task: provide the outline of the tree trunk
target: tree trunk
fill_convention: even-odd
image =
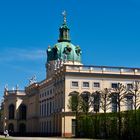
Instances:
[[[119,100],[118,107],[118,122],[119,120],[118,125],[119,125],[118,128],[118,135],[120,140],[121,136],[121,111],[120,106],[120,102]]]

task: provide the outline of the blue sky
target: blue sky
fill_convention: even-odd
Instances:
[[[37,80],[39,81],[44,79],[45,75],[46,49],[49,45],[53,46],[57,41],[59,33],[58,30],[62,22],[62,18],[61,13],[63,10],[67,10],[67,21],[70,28],[71,39],[73,44],[78,45],[82,48],[83,55],[82,58],[84,64],[91,65],[125,66],[128,67],[140,67],[140,1],[138,0],[68,0],[1,0],[0,3],[0,96],[4,95],[3,94],[3,89],[5,84],[8,84],[10,89],[18,83],[21,89],[28,85],[28,79],[34,75],[37,75]]]

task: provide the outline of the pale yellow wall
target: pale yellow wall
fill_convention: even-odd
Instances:
[[[27,131],[28,133],[32,133],[35,132],[35,133],[39,131],[39,126],[38,128],[39,124],[38,120],[39,118],[38,119],[39,115],[39,92],[37,86],[36,84],[34,88],[28,87],[30,88],[26,89],[26,92],[27,96],[26,94],[27,109],[27,124],[26,122],[27,126]]]
[[[86,73],[83,75],[85,76],[80,76],[80,73],[78,73],[73,76],[68,75],[68,72],[64,78],[63,72],[57,71],[55,71],[56,75],[52,78],[49,74],[50,78],[50,82],[48,78],[48,83],[44,81],[44,83],[40,83],[40,87],[38,89],[37,84],[30,87],[28,88],[29,92],[28,94],[21,97],[17,94],[16,96],[11,95],[5,97],[4,111],[4,115],[7,119],[6,121],[6,125],[11,122],[15,125],[15,130],[18,131],[16,127],[17,127],[17,121],[12,120],[12,121],[8,120],[8,106],[12,103],[15,105],[16,109],[15,114],[16,118],[18,118],[17,113],[18,115],[18,109],[21,103],[27,105],[27,132],[39,132],[48,133],[46,132],[53,133],[66,133],[71,134],[72,132],[72,119],[76,119],[74,118],[76,117],[69,115],[64,114],[67,113],[71,111],[68,107],[69,93],[76,91],[80,93],[85,92],[85,91],[91,93],[91,94],[98,90],[101,90],[105,88],[111,88],[111,84],[114,83],[119,83],[119,82],[125,85],[125,84],[132,83],[136,79],[130,79],[129,75],[124,76],[126,77],[115,78],[113,74],[106,78],[103,78],[103,76],[102,71],[99,72],[100,76],[96,77],[96,75],[94,76],[90,76],[91,72],[96,72],[92,70],[87,71],[83,69],[77,69],[77,71]],[[46,114],[43,116],[40,115],[40,106],[51,102],[52,104],[52,110],[51,112],[47,117]],[[78,87],[72,87],[71,82],[73,81],[78,81],[79,85]],[[89,88],[84,88],[82,85],[83,82],[89,82],[90,86]],[[96,88],[92,86],[94,82],[99,82],[100,84],[100,88]],[[126,107],[124,103],[121,103],[121,111],[126,110]],[[48,91],[50,92],[51,89],[52,93],[48,95]],[[110,113],[111,109],[107,111]],[[100,112],[104,112],[101,109]],[[107,72],[103,71],[105,72],[103,73],[109,73]],[[51,121],[51,127],[50,125],[49,127],[50,123]],[[63,113],[63,118],[62,115],[62,111]],[[71,69],[70,72],[72,72]]]
[[[18,125],[17,120],[19,115],[18,114],[19,110],[18,110],[20,105],[22,104],[25,96],[25,93],[21,92],[23,93],[13,91],[13,93],[11,93],[5,94],[4,99],[4,112],[3,117],[4,115],[4,121],[3,125],[4,129],[8,129],[8,124],[13,123],[14,125],[14,131],[17,132],[18,132]],[[15,107],[15,119],[13,120],[9,120],[9,105],[11,105],[12,103]],[[25,104],[26,106],[26,103]]]
[[[68,133],[71,134],[72,132],[72,119],[75,119],[75,116],[63,116],[62,121],[62,133],[64,137],[64,133]]]
[[[96,91],[101,90],[105,88],[111,88],[112,83],[121,83],[125,85],[129,84],[129,83],[133,84],[134,80],[128,79],[127,80],[127,75],[125,79],[120,78],[116,79],[118,78],[100,78],[92,77],[88,77],[88,73],[86,77],[72,76],[68,76],[64,79],[66,79],[65,82],[65,109],[66,112],[70,111],[68,107],[69,94],[70,93],[74,91],[76,91],[80,93],[84,92],[86,91],[91,93],[91,94],[95,92]],[[73,81],[78,81],[79,85],[78,87],[72,87],[71,82]],[[83,88],[82,83],[84,82],[89,82],[90,84],[89,88]],[[93,83],[95,82],[99,82],[100,84],[100,88],[97,88],[93,87]],[[121,103],[121,111],[122,111],[126,110],[126,106],[125,103]],[[110,106],[110,110],[107,111],[110,112],[111,112],[111,104]],[[101,110],[100,108],[100,112],[104,112]]]

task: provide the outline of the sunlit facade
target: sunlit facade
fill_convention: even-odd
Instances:
[[[72,44],[70,39],[69,30],[66,21],[66,16],[65,12],[63,13],[64,19],[62,26],[60,26],[59,31],[60,32],[58,42],[52,47],[49,46],[47,50],[46,74],[46,76],[44,80],[40,82],[36,82],[33,78],[30,82],[30,85],[27,86],[23,92],[18,89],[9,91],[6,87],[4,94],[3,111],[3,130],[8,129],[12,133],[35,135],[54,136],[71,137],[75,135],[75,114],[72,110],[68,108],[69,100],[71,94],[74,93],[94,95],[94,93],[98,92],[106,88],[110,89],[117,88],[118,83],[122,83],[124,85],[128,88],[132,88],[134,81],[140,81],[140,68],[113,67],[97,66],[92,65],[88,66],[82,64],[82,58],[81,60],[82,53],[81,48]],[[133,98],[130,96],[125,98],[125,102],[121,102],[121,111],[129,110],[133,110]],[[111,99],[112,102],[109,107],[107,112],[118,112],[118,107],[115,102],[116,98],[114,95]],[[92,113],[103,112],[102,107],[96,105],[89,109]],[[98,99],[98,96],[95,97]]]

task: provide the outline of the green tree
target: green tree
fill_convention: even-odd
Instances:
[[[76,123],[75,130],[75,137],[78,137],[78,121],[79,113],[81,110],[81,97],[78,92],[74,91],[75,92],[71,92],[69,95],[70,97],[68,103],[68,107],[71,111],[75,113],[75,119]]]
[[[114,98],[116,98],[115,103],[117,104],[118,112],[118,133],[120,139],[121,136],[121,130],[122,126],[120,125],[122,125],[121,116],[121,103],[124,102],[125,97],[126,99],[127,94],[127,90],[126,86],[121,83],[118,83],[116,88],[113,88],[111,92],[113,92],[111,94],[113,95],[110,95]]]
[[[137,126],[137,109],[139,109],[140,105],[140,82],[138,81],[134,81],[132,88],[129,88],[128,90],[128,94],[132,94],[131,95],[133,98],[134,114],[134,127],[133,128],[134,132],[134,136],[136,136]]]
[[[107,124],[108,126],[107,122],[107,118],[106,113],[110,108],[111,100],[110,96],[111,98],[111,90],[107,88],[106,88],[100,91],[100,108],[103,110],[104,114],[104,118],[103,122],[104,120],[103,126],[104,124],[104,134],[106,138],[108,137],[107,130]]]
[[[107,88],[106,88],[100,91],[100,107],[106,115],[107,110],[111,109],[110,108],[111,100],[110,96],[111,98],[111,90]]]
[[[80,107],[82,111],[83,112],[87,115],[89,111],[90,107],[90,93],[88,92],[84,92],[80,95],[81,97],[81,102]]]
[[[132,93],[130,94],[134,97],[133,104],[135,112],[136,112],[137,108],[138,110],[140,106],[140,82],[138,81],[134,81],[132,88],[128,89],[128,93]]]
[[[90,128],[89,122],[90,120],[88,116],[89,116],[90,102],[90,97],[91,97],[89,92],[88,92],[84,91],[86,92],[81,93],[80,97],[81,95],[81,105],[80,103],[82,114],[84,115],[83,119],[84,117],[83,122],[84,125],[83,126],[84,129],[83,130],[85,137],[88,137],[90,129],[89,131],[89,126]]]

